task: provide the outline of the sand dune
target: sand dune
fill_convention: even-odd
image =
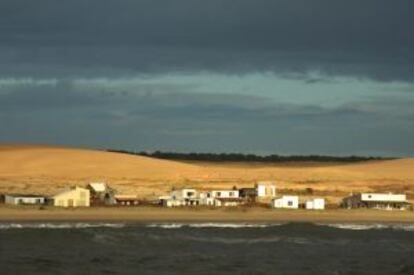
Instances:
[[[185,163],[155,159],[137,156],[92,150],[42,146],[18,145],[0,146],[0,192],[39,193],[50,194],[66,186],[76,184],[85,185],[91,181],[105,181],[122,192],[133,192],[145,197],[155,197],[166,192],[173,186],[193,186],[199,188],[228,188],[235,185],[239,187],[252,185],[257,180],[270,180],[277,181],[280,192],[302,192],[307,188],[312,188],[315,194],[330,196],[334,199],[350,192],[367,191],[404,191],[414,195],[414,159],[403,159],[399,160],[367,162],[354,164],[305,164],[301,165],[237,164]]]

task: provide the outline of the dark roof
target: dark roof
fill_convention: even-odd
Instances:
[[[3,194],[4,196],[19,197],[24,197],[39,198],[45,198],[46,196],[39,195],[35,194]]]

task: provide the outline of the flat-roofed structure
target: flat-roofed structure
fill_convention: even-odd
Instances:
[[[40,205],[45,204],[46,200],[47,199],[43,196],[28,194],[7,194],[5,195],[4,196],[4,202],[5,204],[16,205]]]
[[[323,198],[314,198],[314,199],[306,201],[305,204],[305,208],[309,210],[324,210],[325,208],[325,199]]]
[[[299,207],[299,197],[297,196],[285,195],[281,197],[273,199],[271,203],[271,207],[274,208],[294,209],[298,209]]]
[[[354,194],[348,197],[344,198],[342,202],[342,206],[346,208],[365,208],[388,209],[406,209],[411,205],[407,201],[406,194],[381,193],[357,193],[359,194]]]

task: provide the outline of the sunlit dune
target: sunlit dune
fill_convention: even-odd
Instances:
[[[311,188],[314,195],[323,195],[334,199],[352,192],[365,191],[388,191],[392,192],[405,191],[410,195],[414,193],[414,159],[408,159],[366,162],[350,164],[302,164],[288,165],[284,164],[214,163],[203,163],[199,162],[187,163],[162,160],[145,157],[94,150],[44,146],[16,145],[0,146],[0,192],[39,193],[51,194],[64,187],[77,184],[84,185],[91,181],[104,181],[124,193],[131,192],[136,193],[142,197],[153,198],[166,192],[173,187],[188,186],[205,189],[216,188],[225,188],[249,186],[260,180],[271,180],[276,182],[280,192],[291,192],[302,193],[307,189]]]

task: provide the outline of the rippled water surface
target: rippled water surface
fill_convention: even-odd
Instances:
[[[338,224],[324,225],[293,223],[289,224],[234,224],[212,223],[190,224],[149,224],[131,225],[112,223],[34,223],[30,224],[0,223],[0,274],[414,274],[414,225],[350,224]]]

